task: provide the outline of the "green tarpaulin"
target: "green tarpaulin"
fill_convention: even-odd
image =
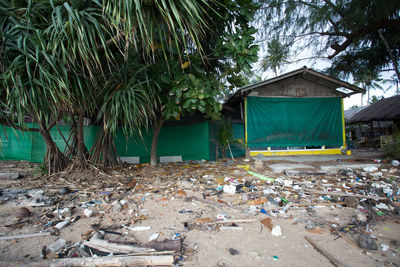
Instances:
[[[159,156],[176,156],[181,155],[184,160],[193,160],[210,159],[210,152],[209,121],[190,125],[180,126],[163,127],[159,137],[157,152]],[[7,127],[1,126],[0,135],[0,160],[25,160],[33,162],[42,162],[46,152],[46,145],[40,133],[36,132],[23,132]],[[149,162],[152,136],[151,129],[149,132],[143,131],[143,139],[137,136],[127,138],[123,133],[119,128],[115,140],[115,144],[120,157],[140,157],[141,162]],[[58,126],[62,135],[59,132],[56,127],[52,127],[51,134],[53,139],[59,148],[63,151],[66,146],[62,134],[67,140],[70,132],[70,126]],[[97,126],[92,126],[88,127],[84,127],[84,140],[86,145],[90,149],[94,143],[99,127]],[[35,124],[28,124],[32,127],[38,128]]]
[[[253,97],[249,96],[247,99],[247,135],[248,147],[258,148],[275,147],[296,147],[319,146],[333,146],[340,147],[343,143],[341,98],[287,98],[265,97]]]

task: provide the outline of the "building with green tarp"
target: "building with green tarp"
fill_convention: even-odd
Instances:
[[[230,98],[224,106],[225,116],[231,116],[234,123],[242,123],[249,155],[253,156],[261,154],[266,156],[275,155],[322,154],[338,154],[343,152],[346,148],[344,129],[344,123],[343,98],[356,93],[366,93],[363,89],[305,67],[271,79],[241,88]]]
[[[223,110],[224,116],[232,117],[234,139],[244,139],[250,156],[259,155],[334,154],[341,153],[346,147],[344,131],[343,98],[356,93],[366,93],[363,89],[307,68],[303,68],[265,81],[240,88],[224,105]],[[177,157],[183,160],[215,160],[217,154],[217,123],[203,118],[189,117],[180,121],[167,123],[162,129],[160,134],[157,153],[159,157]],[[0,138],[2,143],[0,157],[4,160],[25,160],[35,162],[42,162],[46,152],[46,145],[39,132],[23,132],[3,126]],[[132,163],[138,162],[142,163],[149,162],[152,134],[151,129],[140,136],[127,137],[118,129],[115,139],[115,143],[118,153],[122,160]],[[54,140],[62,151],[66,145],[64,138],[68,138],[70,130],[68,126],[53,127],[51,134]],[[84,130],[85,143],[89,149],[94,142],[99,129],[98,126],[87,126]],[[244,149],[232,147],[232,156],[244,156]]]

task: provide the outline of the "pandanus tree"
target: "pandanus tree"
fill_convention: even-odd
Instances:
[[[69,159],[57,147],[51,137],[50,130],[61,117],[68,115],[72,125],[76,125],[76,131],[72,131],[75,141],[68,144],[69,154],[76,157],[77,166],[85,167],[90,156],[83,140],[83,121],[85,117],[94,118],[102,125],[102,132],[92,151],[92,159],[107,165],[115,159],[112,148],[113,136],[118,125],[122,125],[126,129],[139,129],[148,122],[157,103],[153,95],[154,86],[143,72],[142,65],[153,64],[155,57],[155,48],[159,47],[166,60],[167,48],[184,46],[188,41],[197,45],[206,25],[204,7],[208,5],[208,0],[186,0],[182,1],[166,0],[141,1],[135,0],[121,1],[117,0],[101,1],[92,0],[80,1],[76,0],[66,1],[57,0],[49,1],[1,1],[0,6],[0,16],[2,40],[0,49],[1,95],[3,106],[2,122],[14,127],[38,131],[42,134],[47,146],[47,154],[45,159],[49,172],[59,172],[68,165]],[[39,125],[38,129],[29,129],[25,123],[27,116]],[[131,65],[140,61],[140,65]]]

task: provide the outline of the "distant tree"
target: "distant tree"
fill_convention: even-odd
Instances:
[[[383,81],[384,80],[380,77],[380,73],[376,71],[371,71],[365,70],[360,72],[355,72],[351,75],[353,75],[355,84],[360,86],[367,91],[367,105],[371,104],[370,103],[370,90],[373,89],[378,89],[383,90],[383,87],[378,83]],[[363,106],[363,93],[361,96],[361,106]]]
[[[371,104],[379,101],[385,98],[383,97],[385,96],[379,96],[381,97],[374,95],[371,97],[371,101],[370,102]]]
[[[284,65],[288,63],[287,58],[288,60],[289,54],[289,46],[282,43],[279,39],[279,37],[274,37],[272,40],[267,43],[267,53],[262,60],[261,65],[261,67],[263,71],[268,71],[270,68],[274,73],[276,77],[279,69]]]
[[[392,63],[398,63],[400,59],[400,1],[362,0],[333,1],[329,0],[262,0],[263,7],[258,14],[258,19],[263,25],[262,29],[271,36],[282,36],[291,41],[295,40],[297,44],[312,48],[317,56],[324,57],[332,60],[332,68],[337,72],[344,73],[362,68],[377,71],[385,68],[392,67]]]

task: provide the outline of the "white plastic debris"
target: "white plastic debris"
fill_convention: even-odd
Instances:
[[[52,243],[48,246],[47,245],[47,250],[52,252],[55,253],[59,252],[62,248],[63,249],[66,243],[66,240],[62,239],[57,239],[56,241]]]
[[[64,221],[58,223],[58,225],[57,223],[55,227],[60,230],[61,229],[63,228],[71,222],[71,217],[67,217]]]
[[[84,213],[85,216],[89,218],[90,217],[93,215],[93,210],[87,209],[89,208],[86,208],[83,213]]]
[[[384,188],[383,191],[386,195],[391,196],[393,194],[393,190],[389,188]]]
[[[280,227],[281,226],[276,225],[278,226],[274,226],[271,232],[272,235],[275,236],[282,236],[282,231]]]
[[[382,172],[374,172],[376,173],[371,173],[371,176],[376,177],[382,177],[383,173],[382,175]]]
[[[122,199],[118,202],[122,205],[120,206],[125,206],[126,202],[127,204],[126,200]]]
[[[151,226],[145,226],[129,227],[125,225],[123,223],[122,226],[130,230],[135,231],[141,231],[150,230],[151,228]]]
[[[157,232],[153,234],[149,237],[149,241],[151,241],[156,240],[159,236],[160,234],[161,233]]]
[[[284,180],[283,183],[285,187],[291,187],[293,183],[293,181],[289,180]]]
[[[263,190],[264,195],[273,194],[275,194],[275,191],[272,189],[268,188]]]
[[[378,168],[374,166],[366,166],[368,167],[364,167],[363,170],[363,171],[368,172],[374,172],[378,170]]]
[[[379,209],[382,209],[389,210],[389,208],[386,204],[382,203],[380,203],[375,206]]]
[[[382,251],[388,251],[390,247],[387,245],[383,244],[380,245],[382,249]]]
[[[391,165],[396,167],[400,165],[400,162],[397,160],[392,160],[391,164],[393,164]]]
[[[236,187],[233,185],[224,185],[223,190],[223,192],[230,194],[235,194],[236,192]]]

